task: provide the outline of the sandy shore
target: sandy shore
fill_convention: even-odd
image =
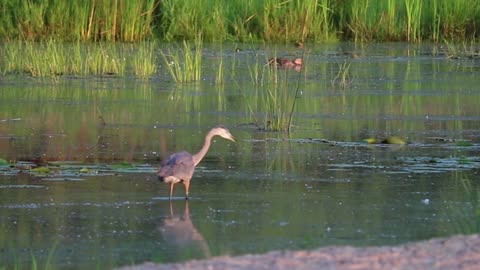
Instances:
[[[480,234],[466,236],[462,235],[445,238],[441,238],[395,246],[369,247],[360,248],[347,246],[338,247],[334,246],[305,251],[275,251],[260,255],[246,255],[235,257],[224,256],[201,260],[195,260],[177,264],[157,264],[149,262],[139,265],[120,268],[124,270],[147,270],[198,269],[219,270],[224,269],[245,270],[260,269],[301,270],[308,269],[337,270],[341,269],[354,270],[364,270],[386,269],[390,270],[401,269],[415,270],[436,269],[454,270],[459,269],[480,269]]]

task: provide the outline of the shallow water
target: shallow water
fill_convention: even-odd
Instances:
[[[479,59],[449,59],[428,45],[379,44],[356,47],[350,43],[311,47],[305,56],[306,66],[301,73],[287,71],[291,82],[301,77],[291,134],[261,131],[250,123],[265,124],[265,85],[252,83],[253,65],[275,55],[294,57],[302,52],[290,47],[267,48],[251,44],[235,54],[235,45],[211,46],[204,49],[202,82],[175,84],[162,66],[158,75],[147,82],[130,78],[62,78],[57,82],[41,81],[23,77],[6,77],[0,84],[0,158],[17,163],[0,165],[0,266],[31,268],[33,258],[39,266],[48,265],[63,269],[109,268],[148,261],[173,262],[213,256],[263,252],[280,249],[301,249],[332,245],[390,245],[462,233],[476,233],[480,230],[479,182],[480,93],[478,89]],[[168,201],[168,186],[158,182],[154,174],[161,159],[178,150],[197,151],[208,128],[220,124],[227,125],[238,143],[216,139],[207,157],[198,167],[191,185],[191,201],[183,200],[183,186],[177,185],[173,202]],[[345,90],[332,82],[344,62],[350,64],[349,85]],[[405,145],[367,144],[361,140],[369,138],[383,139],[395,135],[409,143]],[[226,67],[225,84],[215,85],[215,75],[220,58]],[[285,95],[295,96],[295,88],[290,86]],[[33,169],[40,165],[49,170],[45,172]],[[100,116],[108,123],[101,126]],[[266,72],[261,64],[258,72]]]

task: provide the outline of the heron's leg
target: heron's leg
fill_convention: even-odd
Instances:
[[[185,199],[188,200],[189,198],[189,183],[190,185],[189,181],[184,181],[183,184],[184,182],[185,190]]]
[[[174,182],[170,183],[170,190],[169,199],[171,200],[172,199],[173,191],[174,183],[172,183]]]

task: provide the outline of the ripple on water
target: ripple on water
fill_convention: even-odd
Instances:
[[[34,209],[50,207],[71,207],[73,206],[92,207],[119,208],[124,207],[128,207],[136,205],[140,205],[151,204],[151,202],[147,201],[138,201],[134,202],[130,201],[123,201],[119,202],[112,202],[108,203],[104,202],[98,203],[91,202],[87,202],[75,203],[71,202],[53,203],[55,202],[47,203],[37,203],[15,204],[11,204],[1,205],[0,208],[17,209]]]
[[[44,186],[38,185],[30,185],[26,184],[22,185],[17,185],[10,184],[6,185],[0,185],[0,189],[7,189],[24,188],[45,188]]]

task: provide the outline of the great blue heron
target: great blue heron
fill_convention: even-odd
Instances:
[[[170,191],[169,198],[172,199],[174,184],[182,182],[185,188],[185,199],[188,199],[190,181],[193,175],[195,167],[198,165],[207,152],[211,144],[211,141],[214,136],[220,136],[231,141],[235,142],[234,138],[229,131],[229,130],[224,127],[219,126],[212,129],[207,133],[203,146],[199,152],[193,155],[185,151],[180,152],[170,155],[160,168],[157,173],[159,180],[164,182],[170,184]]]

